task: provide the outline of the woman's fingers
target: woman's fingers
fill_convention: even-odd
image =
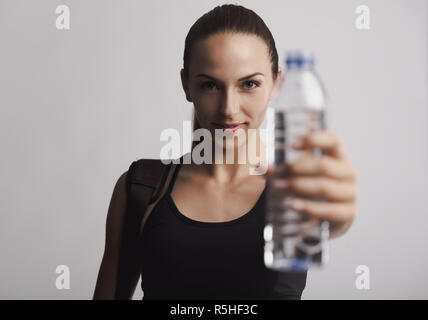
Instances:
[[[357,194],[355,184],[346,182],[338,181],[333,179],[322,177],[310,177],[298,176],[300,177],[276,178],[273,182],[274,187],[295,195],[306,197],[319,197],[333,201],[355,201]]]
[[[346,161],[340,159],[333,158],[329,156],[314,156],[309,153],[305,153],[287,166],[286,170],[289,175],[322,175],[336,179],[353,181],[357,179],[357,174],[351,165]]]
[[[358,174],[351,164],[347,153],[344,149],[343,145],[339,137],[335,134],[329,131],[315,131],[310,133],[302,139],[302,146],[292,148],[299,150],[303,153],[295,159],[291,164],[284,163],[274,168],[270,166],[266,172],[267,176],[274,174],[279,176],[296,175],[324,175],[336,179],[354,181],[358,179]],[[316,148],[325,151],[324,155],[313,155],[313,149]]]
[[[310,133],[302,139],[302,145],[292,147],[303,152],[291,163],[285,163],[274,168],[269,166],[267,173],[272,184],[273,188],[277,189],[275,193],[280,199],[275,200],[284,201],[284,205],[289,206],[296,211],[313,218],[326,220],[331,223],[332,230],[352,223],[356,213],[355,205],[357,196],[357,189],[355,183],[358,177],[357,173],[350,163],[350,158],[344,149],[341,141],[337,135],[328,131],[316,131]],[[314,148],[324,152],[320,155],[314,155]]]
[[[339,136],[331,131],[325,130],[319,130],[310,132],[305,136],[303,136],[299,147],[294,148],[298,150],[305,149],[312,149],[316,148],[320,149],[329,155],[336,158],[343,159],[349,159],[348,155],[344,148],[343,144]]]
[[[347,223],[352,222],[355,216],[356,207],[354,202],[339,203],[308,200],[309,199],[294,198],[292,197],[287,200],[290,207],[291,207],[298,212],[302,213],[314,218],[323,219],[333,223]]]

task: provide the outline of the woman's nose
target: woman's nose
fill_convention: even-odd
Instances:
[[[224,115],[228,117],[233,119],[236,114],[239,113],[239,108],[240,110],[239,104],[239,100],[235,93],[230,90],[229,90],[225,92],[223,104],[223,109]]]

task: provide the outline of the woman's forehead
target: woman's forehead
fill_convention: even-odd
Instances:
[[[197,42],[192,49],[190,68],[197,72],[219,72],[223,73],[227,70],[233,70],[239,73],[254,72],[260,72],[265,73],[270,67],[270,59],[267,45],[258,37],[254,35],[238,34],[227,33],[223,34],[218,34],[211,36],[206,39]]]

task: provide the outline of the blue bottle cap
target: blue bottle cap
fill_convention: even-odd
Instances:
[[[313,52],[308,50],[291,50],[286,52],[286,64],[287,68],[296,67],[300,68],[305,67],[313,68],[314,64],[315,64]]]

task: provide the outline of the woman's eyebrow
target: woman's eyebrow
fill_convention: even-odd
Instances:
[[[250,78],[256,75],[260,75],[264,76],[264,74],[259,72],[258,72],[251,74],[243,77],[237,80],[240,81],[245,80]],[[218,79],[216,79],[216,78],[206,74],[199,74],[194,77],[204,77],[214,80],[218,81]]]

